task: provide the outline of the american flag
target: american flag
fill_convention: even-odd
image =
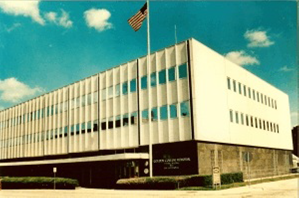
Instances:
[[[147,14],[147,3],[145,3],[141,9],[133,16],[128,20],[128,22],[132,27],[135,31],[138,31],[141,27],[143,20],[146,18]]]

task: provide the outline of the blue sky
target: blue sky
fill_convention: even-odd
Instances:
[[[94,1],[90,2],[70,1],[59,2],[55,1],[0,1],[0,109],[6,108],[44,93],[71,83],[109,68],[118,65],[146,54],[146,24],[137,33],[127,24],[127,20],[141,8],[144,3],[143,1],[120,2]],[[178,41],[185,40],[192,37],[230,59],[273,85],[288,94],[290,98],[292,125],[298,125],[298,78],[297,74],[298,64],[296,60],[296,1],[285,2],[271,1],[242,2],[194,1],[155,1],[150,3],[151,21],[151,50],[155,51],[175,43],[174,26],[176,24]]]

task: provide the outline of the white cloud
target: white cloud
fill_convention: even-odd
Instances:
[[[70,19],[69,17],[69,13],[65,12],[67,11],[61,10],[61,12],[62,12],[60,16],[55,12],[49,12],[45,14],[45,18],[50,22],[55,23],[57,25],[62,26],[66,28],[68,28],[72,27],[73,23]]]
[[[266,31],[256,30],[247,30],[244,35],[244,36],[250,43],[246,46],[251,47],[266,47],[270,46],[274,44],[274,41],[271,41],[269,37],[268,38],[267,33]]]
[[[59,20],[59,24],[64,27],[67,28],[73,27],[72,26],[73,22],[69,19],[69,14],[63,10],[62,9],[62,14]]]
[[[4,109],[6,109],[2,106],[0,106],[0,111]]]
[[[246,53],[246,52],[242,50],[240,51],[233,51],[226,54],[225,57],[235,63],[242,66],[245,65],[259,65],[260,63],[257,58],[251,56]]]
[[[30,17],[36,22],[42,25],[44,25],[44,19],[40,16],[39,5],[40,0],[31,1],[27,1],[23,0],[24,1],[0,1],[0,7],[4,13],[17,16],[21,16]]]
[[[42,88],[38,87],[32,88],[25,84],[12,77],[13,78],[9,78],[2,80],[0,80],[0,99],[7,102],[15,103],[27,98],[35,95],[44,91]]]
[[[280,68],[279,71],[286,72],[294,71],[293,70],[293,68],[290,68],[286,66],[284,66]]]
[[[7,28],[6,29],[6,30],[8,33],[12,31],[21,26],[21,24],[19,23],[14,23],[11,27]]]
[[[53,12],[49,12],[45,14],[45,18],[49,21],[52,22],[56,22],[57,20],[57,13]]]
[[[107,20],[110,18],[111,14],[108,10],[104,9],[94,9],[94,8],[84,12],[84,17],[86,21],[87,26],[93,28],[94,28],[100,32],[112,28],[112,24]]]

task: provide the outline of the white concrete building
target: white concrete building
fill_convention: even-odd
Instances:
[[[10,108],[0,111],[0,175],[15,175],[18,168],[29,169],[24,175],[51,175],[52,166],[58,167],[58,175],[78,178],[82,184],[89,186],[98,186],[108,178],[116,179],[121,177],[144,176],[148,174],[148,154],[149,134],[153,142],[154,175],[206,174],[210,174],[213,166],[219,166],[222,172],[230,172],[243,171],[246,177],[246,164],[242,158],[249,151],[253,168],[253,176],[257,177],[272,174],[281,174],[287,172],[292,163],[291,156],[292,144],[288,96],[281,91],[197,41],[191,39],[151,54],[151,66],[148,73],[146,57],[142,57],[79,81]]]

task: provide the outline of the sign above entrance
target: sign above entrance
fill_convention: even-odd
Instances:
[[[197,156],[196,147],[196,143],[190,142],[186,142],[182,143],[171,144],[159,145],[153,145],[153,172],[155,176],[171,175],[196,174],[198,173],[197,162],[196,154]]]

